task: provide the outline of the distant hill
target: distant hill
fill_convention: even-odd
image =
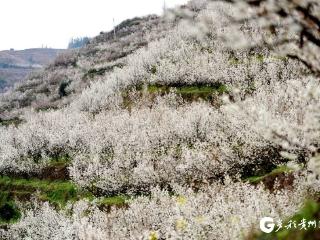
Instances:
[[[11,87],[16,83],[26,78],[29,73],[34,70],[39,69],[53,61],[59,53],[65,52],[61,49],[41,48],[35,48],[33,49],[29,49],[17,51],[12,50],[0,51],[0,93]]]
[[[283,55],[283,49],[302,51],[296,58],[303,57],[312,50],[309,59],[320,66],[320,48],[306,43],[308,36],[314,36],[313,43],[317,41],[319,7],[308,5],[311,0],[301,1],[243,0],[241,5],[209,0],[192,0],[187,5],[166,11],[163,17],[153,15],[126,20],[108,32],[102,32],[83,47],[62,53],[51,63],[28,77],[0,96],[0,240],[82,239],[143,240],[206,239],[210,240],[251,239],[319,239],[320,193],[320,76],[306,69],[302,63]],[[311,30],[304,26],[305,33],[294,35],[298,20],[317,29]],[[291,46],[300,38],[306,46]],[[271,43],[280,40],[282,45],[274,47]],[[19,70],[27,66],[21,59]],[[10,64],[7,60],[5,67],[10,70]]]
[[[175,23],[165,21],[154,14],[149,16],[125,20],[116,27],[116,31],[102,32],[97,36],[91,39],[83,48],[71,49],[66,50],[55,59],[48,65],[36,73],[31,75],[13,88],[11,93],[4,96],[0,96],[0,115],[5,112],[31,106],[38,110],[58,108],[66,105],[92,83],[110,74],[115,70],[125,67],[131,55],[140,49],[146,48],[149,42],[163,38]]]

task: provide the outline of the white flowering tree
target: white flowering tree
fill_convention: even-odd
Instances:
[[[228,0],[224,2],[235,4],[237,9],[237,14],[233,16],[228,15],[235,24],[249,23],[251,22],[258,23],[269,35],[261,35],[260,43],[259,41],[256,46],[267,46],[271,48],[277,48],[283,54],[293,59],[297,59],[307,66],[314,74],[319,75],[320,71],[320,60],[319,56],[320,48],[320,5],[318,1],[312,0],[281,0],[277,1],[273,0],[244,0],[238,1]],[[250,47],[255,47],[250,44],[249,43]]]

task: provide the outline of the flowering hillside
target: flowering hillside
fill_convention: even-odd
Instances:
[[[81,49],[60,56],[42,72],[33,75],[0,98],[0,239],[81,239],[85,240],[112,239],[284,239],[311,239],[318,231],[294,232],[286,231],[264,235],[259,227],[260,218],[269,217],[288,221],[298,215],[302,216],[305,202],[309,199],[318,208],[320,167],[319,150],[320,140],[319,117],[320,102],[319,61],[319,27],[313,27],[319,22],[319,6],[311,1],[228,1],[192,0],[187,5],[166,11],[162,17],[152,16],[124,21],[111,33],[102,33]]]

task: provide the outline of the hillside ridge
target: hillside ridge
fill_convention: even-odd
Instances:
[[[16,82],[21,82],[33,71],[39,70],[50,63],[61,53],[65,51],[61,49],[39,48],[33,48],[35,49],[15,50],[8,50],[0,51],[0,92],[11,87],[13,87]]]
[[[0,238],[7,240],[47,239],[68,240],[141,239],[146,240],[207,239],[211,240],[248,239],[313,239],[320,233],[318,228],[303,229],[283,227],[291,222],[319,221],[320,205],[320,131],[319,127],[320,105],[320,80],[316,72],[320,61],[314,53],[319,53],[320,47],[315,39],[318,32],[319,4],[298,5],[302,2],[265,0],[251,1],[231,1],[191,0],[188,4],[166,11],[163,16],[148,16],[126,20],[118,25],[114,31],[102,32],[82,48],[61,54],[51,63],[0,97]],[[272,218],[274,225],[270,223],[266,227],[278,226],[269,235],[259,224],[266,217]]]

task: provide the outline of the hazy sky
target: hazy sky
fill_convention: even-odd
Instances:
[[[107,31],[111,29],[113,25],[113,17],[115,20],[115,24],[119,23],[123,20],[137,16],[141,16],[152,13],[162,14],[164,0],[0,0],[0,51],[11,48],[18,49],[34,48],[41,47],[42,45],[55,48],[66,48],[69,40],[73,37],[88,36],[90,37],[98,35],[100,31]],[[188,2],[188,0],[166,0],[166,6],[171,7]]]

